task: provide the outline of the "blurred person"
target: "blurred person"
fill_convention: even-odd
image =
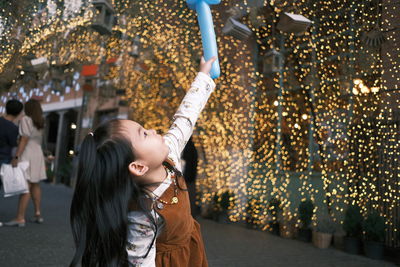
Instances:
[[[15,99],[12,99],[6,102],[6,112],[5,116],[1,117],[0,118],[0,168],[2,164],[10,164],[13,156],[12,154],[14,149],[17,147],[18,127],[16,124],[17,119],[21,113],[23,109],[23,104],[19,101]],[[1,179],[0,181],[0,189],[1,187]],[[0,221],[0,227],[2,224]]]
[[[29,187],[29,193],[21,194],[19,200],[17,214],[16,218],[11,221],[3,224],[6,226],[12,226],[25,227],[25,216],[26,209],[29,202],[29,198],[32,197],[34,208],[34,216],[31,221],[38,223],[43,223],[43,219],[40,206],[41,196],[40,181],[47,179],[46,174],[44,157],[41,145],[43,133],[44,123],[43,112],[39,101],[31,98],[24,106],[25,115],[21,119],[19,126],[19,130],[20,140],[14,157],[11,162],[11,163],[15,168],[19,161],[29,161],[29,166],[26,177]]]

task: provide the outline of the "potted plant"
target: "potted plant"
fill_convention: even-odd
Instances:
[[[385,259],[386,259],[393,262],[398,265],[400,265],[400,247],[385,247],[385,253],[384,251]],[[394,239],[396,240],[400,240],[400,231],[396,231],[398,232],[394,235]],[[394,225],[400,226],[400,219],[398,219],[397,222],[393,222],[396,224]]]
[[[317,226],[315,230],[312,235],[312,241],[314,245],[318,248],[325,249],[329,247],[332,241],[332,236],[335,229],[335,226],[330,216],[327,216],[318,221]]]
[[[218,222],[223,223],[227,223],[231,222],[229,220],[228,211],[231,206],[232,204],[233,206],[234,197],[234,193],[233,193],[228,190],[227,190],[223,192],[220,198],[220,203],[219,201],[220,208],[220,212],[218,218]]]
[[[281,237],[286,238],[292,238],[295,236],[296,230],[296,226],[295,228],[296,222],[294,217],[286,216],[281,216],[282,220],[280,220],[279,225],[279,233]]]
[[[298,235],[298,239],[305,242],[310,242],[311,240],[312,235],[312,231],[310,228],[310,226],[314,210],[314,206],[313,202],[309,199],[306,200],[301,202],[298,209],[299,213],[299,218],[301,222],[301,226],[299,229]]]
[[[262,206],[262,204],[259,198],[253,198],[255,197],[248,199],[248,201],[246,207],[246,228],[251,229],[257,229],[261,227],[259,218],[260,210],[259,210]]]
[[[213,203],[205,203],[207,204],[203,204],[200,208],[201,208],[201,212],[200,215],[205,219],[213,219],[213,215],[214,211]]]
[[[342,250],[344,245],[344,238],[346,234],[344,230],[343,229],[342,225],[340,223],[336,223],[335,226],[335,230],[333,236],[333,243],[335,248]]]
[[[229,221],[228,212],[229,208],[232,204],[234,198],[234,194],[228,190],[224,190],[222,194],[220,193],[216,193],[213,198],[213,216],[212,216],[214,220],[223,223],[228,223]]]
[[[220,200],[220,196],[217,191],[213,196],[212,207],[212,216],[211,216],[214,221],[218,221],[219,214],[221,211]]]
[[[383,217],[379,215],[377,211],[373,211],[367,218],[363,223],[362,226],[364,233],[364,252],[367,257],[374,259],[383,259],[384,245],[383,243],[385,234],[385,222]]]
[[[359,254],[361,246],[362,226],[363,216],[362,218],[361,212],[359,207],[355,205],[350,205],[346,211],[343,226],[343,228],[346,233],[344,240],[344,250],[349,253],[354,254]]]
[[[281,202],[278,198],[274,197],[270,199],[268,206],[268,213],[271,217],[271,221],[269,222],[269,226],[271,230],[272,233],[276,235],[279,235],[279,231],[280,229],[279,224],[279,220],[281,216],[282,212]]]

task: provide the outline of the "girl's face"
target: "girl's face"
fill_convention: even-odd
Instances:
[[[122,123],[123,128],[127,131],[128,137],[131,141],[133,147],[137,158],[135,161],[146,166],[151,170],[153,170],[161,166],[162,164],[167,158],[169,150],[168,146],[164,143],[164,138],[160,135],[154,130],[148,130],[142,127],[141,125],[134,121],[128,120],[123,120]]]

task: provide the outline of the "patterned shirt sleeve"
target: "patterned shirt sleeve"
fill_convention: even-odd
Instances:
[[[142,212],[136,211],[129,212],[128,219],[129,224],[128,229],[128,236],[127,240],[126,249],[128,257],[129,266],[134,267],[155,267],[155,258],[156,254],[155,245],[155,227],[149,218]]]
[[[201,112],[204,108],[211,94],[215,88],[215,83],[206,73],[199,72],[189,90],[186,94],[173,118],[173,123],[168,132],[164,136],[167,145],[169,146],[170,152],[168,157],[174,162],[178,170],[182,171],[180,161],[180,157],[183,150],[192,133],[197,120]]]

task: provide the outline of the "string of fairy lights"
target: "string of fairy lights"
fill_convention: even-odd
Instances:
[[[197,185],[199,194],[198,200],[204,207],[212,202],[214,195],[230,190],[234,195],[229,217],[233,221],[249,220],[263,229],[268,229],[271,216],[267,208],[272,200],[277,199],[281,202],[284,220],[297,220],[297,206],[300,201],[309,198],[316,203],[314,224],[328,214],[340,225],[347,204],[359,204],[365,216],[370,209],[377,209],[385,217],[388,228],[386,241],[390,246],[399,245],[396,235],[400,226],[399,199],[399,177],[400,165],[396,157],[400,152],[399,132],[396,111],[399,106],[399,65],[398,4],[395,0],[291,1],[284,0],[258,1],[234,1],[225,1],[212,8],[217,37],[222,76],[216,81],[217,86],[198,122],[193,137],[199,156]],[[104,59],[117,58],[117,62],[102,78],[113,82],[115,88],[125,89],[124,100],[128,101],[132,118],[147,127],[166,132],[173,115],[196,73],[202,47],[195,13],[187,7],[185,1],[116,0],[112,2],[118,22],[110,36],[103,36],[88,28],[94,15],[88,1],[66,0],[64,6],[56,5],[57,1],[32,1],[31,9],[25,9],[20,21],[12,17],[9,8],[3,6],[0,15],[0,30],[1,44],[0,73],[5,73],[17,55],[46,56],[54,61],[54,65],[78,64],[102,64]],[[280,33],[274,26],[283,12],[301,14],[313,21],[313,25],[302,35]],[[230,13],[226,11],[235,6],[246,15],[239,20],[252,30],[254,37],[244,41],[222,33],[222,29]],[[284,70],[271,75],[263,74],[259,61],[273,47],[284,56]],[[140,57],[130,57],[134,37],[140,39]],[[14,24],[23,28],[17,35]],[[36,19],[31,15],[40,12],[41,16]],[[68,15],[63,14],[64,7],[68,6]],[[10,90],[18,91],[19,86],[14,85]],[[17,36],[21,43],[11,41]]]

